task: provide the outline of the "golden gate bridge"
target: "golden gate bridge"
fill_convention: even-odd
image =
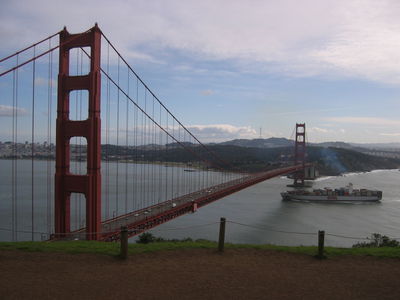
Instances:
[[[92,240],[115,240],[119,238],[121,226],[128,227],[130,237],[180,216],[195,211],[205,205],[270,178],[294,172],[295,184],[304,183],[305,153],[305,124],[296,124],[294,160],[292,164],[255,173],[244,172],[238,165],[228,162],[193,135],[159,99],[137,74],[97,25],[80,34],[70,34],[66,28],[0,60],[0,81],[3,115],[9,118],[2,118],[2,139],[9,141],[2,143],[5,153],[0,161],[9,174],[8,179],[3,183],[2,194],[9,201],[3,201],[2,208],[9,213],[3,219],[9,221],[9,226],[1,224],[1,228],[9,233],[6,238],[13,241],[21,239],[21,232],[35,240],[38,229],[46,228],[46,233],[53,238],[82,238]]]

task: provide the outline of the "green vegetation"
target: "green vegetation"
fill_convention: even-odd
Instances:
[[[108,242],[86,241],[47,241],[43,242],[0,242],[0,250],[19,250],[33,252],[58,252],[74,254],[88,253],[95,254],[99,254],[115,256],[119,255],[120,251],[120,243]],[[217,244],[214,242],[203,240],[198,240],[196,241],[178,241],[170,242],[172,241],[157,242],[145,244],[141,243],[135,244],[129,244],[129,254],[153,252],[157,251],[181,249],[200,248],[205,248],[209,249],[216,248]]]
[[[165,239],[160,237],[156,237],[152,234],[148,232],[145,232],[138,236],[139,239],[135,242],[141,244],[146,244],[160,242],[170,242],[174,243],[181,242],[192,242],[194,241],[190,238],[186,238],[181,240],[176,239],[168,240]],[[199,240],[197,241],[201,241],[203,240]]]
[[[371,237],[371,242],[363,242],[353,245],[353,248],[373,248],[392,247],[400,247],[400,242],[394,239],[391,239],[387,236],[376,233],[373,233]]]
[[[159,164],[176,165],[198,168],[206,167],[200,162],[202,159],[210,162],[207,168],[218,169],[219,163],[202,147],[197,147],[189,142],[186,146],[196,153],[196,156],[179,146],[171,144],[167,147],[160,147],[127,148],[122,146],[108,145],[103,145],[103,150],[102,159],[115,160],[143,163],[147,162]],[[400,159],[380,157],[366,154],[355,150],[341,148],[329,147],[307,146],[307,161],[314,162],[321,175],[338,175],[345,172],[361,172],[370,171],[376,169],[392,169],[400,167]],[[294,151],[293,146],[286,146],[269,148],[253,147],[246,147],[235,145],[215,144],[217,145],[207,145],[207,148],[220,157],[229,165],[232,171],[240,170],[250,172],[257,172],[280,167],[293,163],[293,157]]]
[[[154,144],[144,145],[138,147],[106,144],[102,146],[102,160],[142,164],[148,163],[169,166],[179,166],[192,169],[221,169],[235,171],[257,172],[282,167],[293,164],[294,158],[294,141],[281,138],[271,138],[269,139],[235,140],[217,144],[208,144],[206,148],[187,142],[183,142],[185,149],[182,144],[173,143],[166,145],[158,145]],[[357,147],[341,142],[314,144],[307,144],[307,161],[315,163],[320,175],[337,175],[347,172],[364,172],[376,169],[394,169],[400,167],[400,160],[397,154],[392,157],[381,157],[363,153],[369,149]],[[86,146],[78,145],[72,145],[73,160],[84,160],[86,156]],[[54,159],[54,153],[43,155],[38,152],[34,159]],[[30,154],[23,149],[19,158],[31,158]],[[227,165],[218,160],[216,156],[222,158]],[[2,157],[8,159],[13,157],[8,154]],[[387,151],[388,156],[393,155],[392,151]],[[216,154],[210,154],[207,149]],[[21,143],[19,147],[26,147]]]
[[[316,162],[316,166],[321,175],[338,175],[347,172],[365,172],[377,169],[394,169],[400,167],[400,161],[399,159],[374,156],[359,152],[354,150],[330,147],[329,148],[315,147],[308,147],[308,161],[312,162]]]
[[[0,251],[9,250],[18,250],[34,252],[58,252],[75,254],[82,253],[88,253],[115,256],[119,256],[120,247],[120,243],[87,241],[59,241],[55,242],[0,242]],[[129,254],[148,253],[158,251],[194,249],[217,249],[217,243],[205,240],[199,240],[193,241],[188,239],[185,241],[173,241],[153,242],[145,244],[141,243],[129,244]],[[343,248],[325,247],[325,255],[328,257],[343,255],[365,255],[379,257],[383,257],[400,258],[400,247],[379,247],[377,248],[371,247]],[[250,249],[267,250],[287,252],[313,256],[317,253],[317,247],[313,246],[300,246],[296,247],[286,246],[266,245],[232,244],[225,244],[225,249]]]

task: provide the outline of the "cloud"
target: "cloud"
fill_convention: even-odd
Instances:
[[[216,142],[220,142],[235,139],[249,139],[258,138],[257,131],[249,126],[237,126],[226,124],[215,124],[211,125],[189,125],[185,127],[197,138],[203,143]],[[109,142],[112,143],[116,143],[117,133],[119,136],[119,143],[125,143],[126,132],[128,133],[129,144],[136,142],[140,145],[141,144],[157,143],[161,144],[173,142],[172,138],[167,136],[165,132],[156,127],[148,126],[149,127],[137,126],[135,129],[129,128],[128,132],[123,128],[119,128],[118,130],[114,127],[107,129],[102,127],[103,143],[107,143],[105,137],[108,136]],[[183,133],[182,128],[177,126],[164,126],[162,127],[177,139],[182,142],[183,135],[179,135]],[[187,134],[187,141],[194,142],[192,138]],[[272,133],[269,132],[264,135],[272,136]]]
[[[57,80],[53,79],[51,79],[49,83],[49,78],[38,77],[36,78],[35,79],[35,85],[42,86],[48,86],[49,84],[50,83],[53,87],[57,87]]]
[[[329,130],[322,128],[316,127],[312,127],[307,129],[308,133],[328,133],[329,131]]]
[[[215,91],[208,89],[207,90],[203,90],[202,89],[201,94],[205,96],[209,96],[215,93],[213,92]]]
[[[0,117],[12,117],[15,111],[19,117],[20,116],[27,115],[28,113],[26,109],[22,108],[16,108],[15,110],[13,106],[1,105],[0,106]]]
[[[329,129],[317,127],[310,127],[312,128],[307,128],[307,133],[316,136],[314,135],[321,136],[332,136],[340,134],[345,134],[347,130],[343,129]]]
[[[332,122],[340,123],[355,124],[365,125],[384,126],[398,126],[400,125],[400,121],[398,120],[393,120],[381,118],[369,117],[331,117],[329,118],[324,118],[324,120]]]
[[[257,138],[257,131],[249,126],[237,126],[226,124],[215,124],[211,125],[190,125],[186,127],[202,142],[219,142],[234,139],[239,139],[246,138],[248,139]]]
[[[344,6],[340,14],[341,18],[337,26],[337,31],[330,37],[328,42],[319,49],[310,53],[314,58],[334,71],[342,73],[347,73],[351,76],[356,77],[363,77],[371,80],[399,84],[400,82],[400,75],[395,70],[400,68],[400,35],[398,34],[400,26],[399,20],[395,16],[400,12],[400,6],[398,1],[387,0],[383,1],[350,1]]]
[[[400,133],[381,133],[378,135],[384,136],[395,137],[400,136]]]
[[[247,1],[209,0],[197,1],[163,0],[147,1],[114,1],[112,5],[106,0],[80,2],[56,0],[52,1],[38,0],[33,7],[29,1],[6,1],[2,6],[2,17],[0,23],[0,36],[2,40],[7,40],[10,47],[22,47],[60,29],[65,24],[72,33],[84,31],[97,21],[102,29],[122,53],[135,59],[154,62],[163,61],[168,58],[167,51],[172,51],[196,60],[207,60],[230,61],[236,68],[252,72],[277,72],[296,77],[300,76],[355,77],[390,83],[400,83],[400,37],[398,33],[400,29],[400,3],[395,0],[328,0],[324,1],[310,0],[297,1],[293,0],[271,1],[254,0],[250,6]]]

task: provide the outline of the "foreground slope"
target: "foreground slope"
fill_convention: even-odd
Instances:
[[[4,250],[0,251],[0,273],[2,277],[0,284],[0,294],[2,299],[159,299],[385,299],[400,299],[400,287],[397,282],[400,275],[400,259],[395,259],[360,256],[338,256],[324,260],[317,260],[311,256],[270,250],[242,249],[227,249],[223,255],[219,254],[213,249],[183,249],[131,255],[127,261],[121,261],[112,256],[88,254],[45,253]]]

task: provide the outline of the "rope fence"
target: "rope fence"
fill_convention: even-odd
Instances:
[[[326,233],[320,230],[317,232],[310,232],[288,231],[275,229],[233,221],[228,221],[224,218],[220,218],[220,222],[214,222],[181,227],[169,228],[162,229],[156,231],[169,231],[184,230],[198,228],[219,224],[218,246],[217,251],[223,254],[224,250],[225,240],[226,223],[259,230],[278,233],[298,235],[317,236],[318,246],[317,245],[318,251],[315,257],[319,259],[326,259],[324,247],[325,245],[325,236],[329,236],[346,239],[368,241],[374,239],[367,237],[360,237],[341,235],[343,234]],[[43,241],[47,235],[50,239],[55,236],[60,235],[65,239],[72,236],[74,240],[84,237],[87,235],[100,234],[115,234],[115,231],[103,232],[74,232],[59,234],[55,233],[51,234],[47,232],[36,231],[34,232],[30,231],[18,230],[19,233],[36,234],[40,234]],[[121,259],[128,259],[128,243],[129,235],[135,234],[139,231],[130,230],[125,226],[121,226],[119,234],[120,246],[120,253],[119,255]],[[0,231],[6,231],[13,232],[13,229],[0,228]],[[399,240],[400,238],[389,238],[392,240]],[[140,231],[142,233],[146,231],[145,229]],[[378,245],[379,247],[379,240]]]
[[[225,222],[251,228],[272,232],[283,233],[287,234],[306,235],[318,235],[318,233],[316,232],[304,232],[288,231],[273,229],[265,227],[258,226],[246,224],[241,223],[233,221],[228,221],[228,220]],[[330,236],[347,239],[360,240],[371,240],[371,238],[369,237],[362,237],[348,236],[341,234],[337,234],[324,232],[326,236]],[[400,238],[396,237],[397,238],[392,238],[388,236],[390,239],[395,240],[400,240]],[[386,234],[382,234],[382,236],[387,236]]]
[[[235,221],[229,220],[224,221],[231,224],[254,229],[270,232],[280,233],[287,234],[300,235],[317,236],[319,232],[309,232],[291,231],[283,230],[262,226],[247,224]],[[33,231],[34,234],[42,235],[55,236],[59,235],[70,236],[83,236],[95,234],[111,234],[116,232],[114,231],[90,232],[80,232],[58,233],[52,233],[41,231]],[[211,222],[209,223],[197,224],[195,225],[178,227],[168,228],[152,229],[157,232],[163,232],[184,230],[200,228],[220,224],[220,222]],[[330,236],[338,238],[356,240],[363,240],[367,241],[373,239],[370,237],[346,236],[348,235],[325,232],[325,236]],[[21,233],[31,234],[33,232],[30,230],[16,230],[16,232]],[[13,229],[4,228],[0,228],[0,232],[1,231],[13,232]],[[400,240],[400,237],[393,238],[385,234],[380,234],[383,236],[387,236],[392,240]],[[128,230],[128,233],[131,234],[135,232],[134,230]]]
[[[219,224],[219,222],[211,222],[213,223],[208,223],[196,225],[184,227],[169,228],[161,229],[156,229],[155,231],[159,232],[170,231],[182,230],[198,228],[205,227],[207,226]]]
[[[316,235],[316,233],[307,232],[303,232],[287,231],[273,229],[264,227],[251,225],[247,224],[239,223],[240,222],[230,221],[228,220],[225,222],[238,225],[251,228],[268,231],[273,232],[289,234],[306,235]]]

